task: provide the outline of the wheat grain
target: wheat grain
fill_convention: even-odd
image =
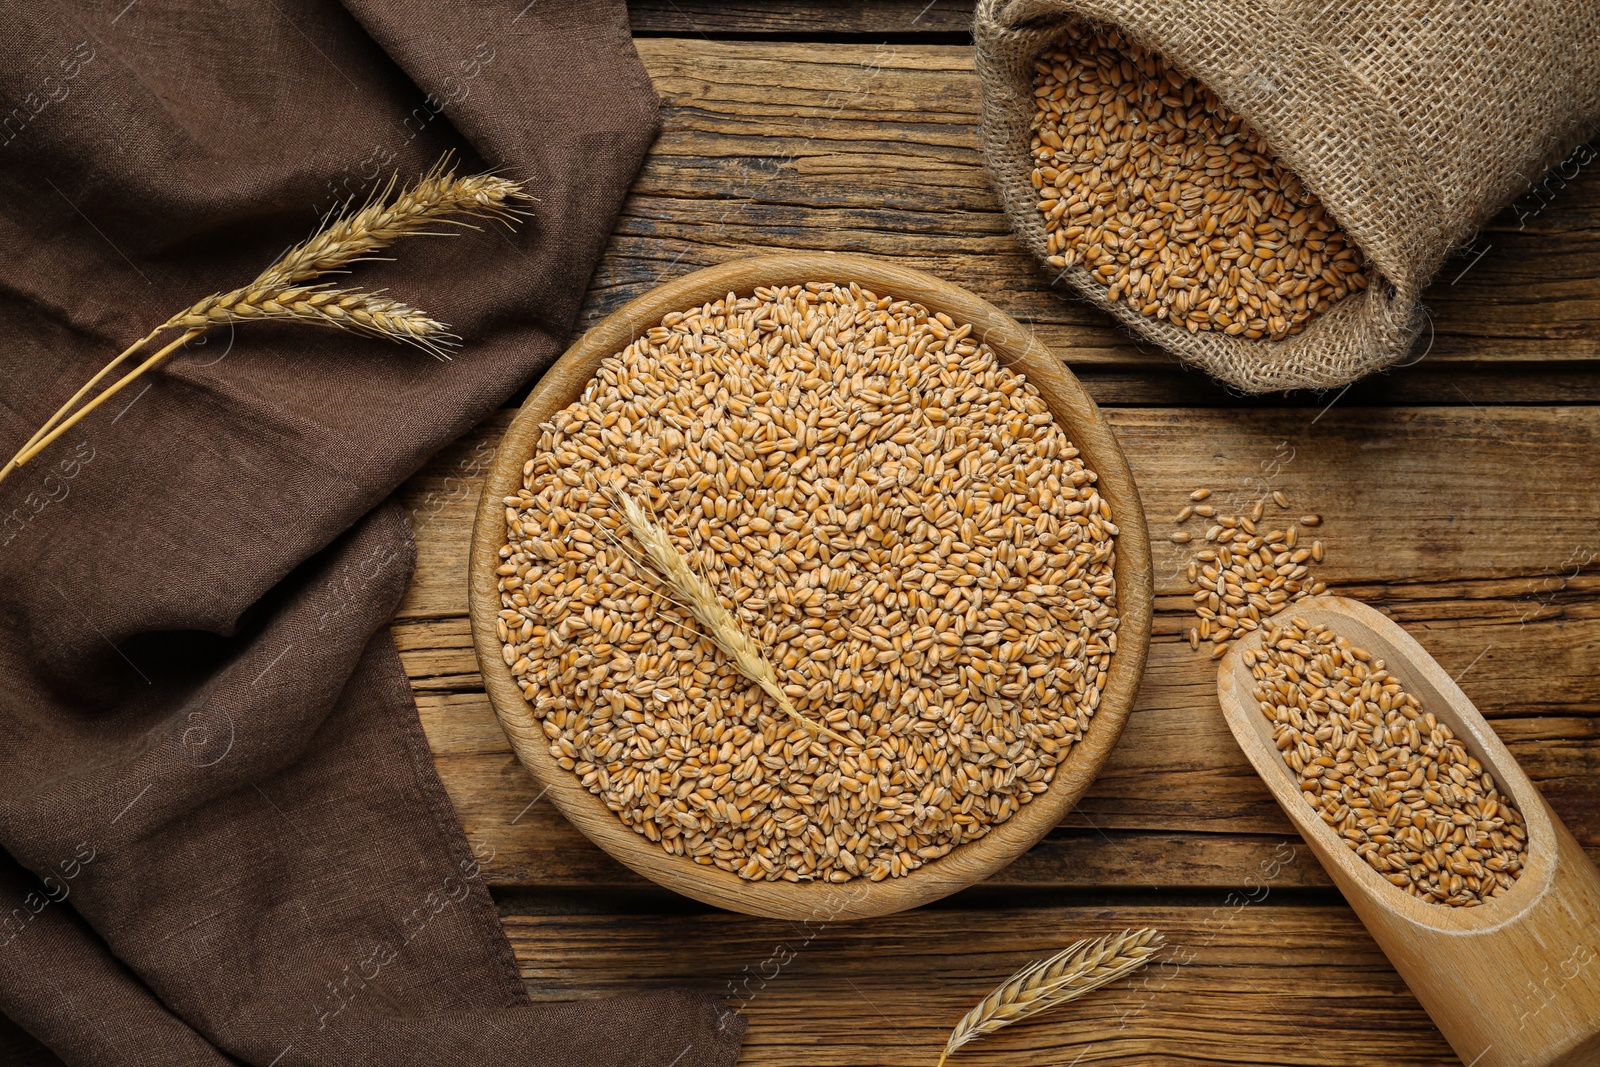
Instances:
[[[1064,1004],[1145,966],[1162,945],[1163,937],[1155,928],[1144,928],[1075,943],[1050,958],[1030,964],[999,985],[955,1025],[940,1056],[937,1067],[942,1067],[950,1055],[971,1041]]]
[[[1466,907],[1479,906],[1507,892],[1522,872],[1527,845],[1525,823],[1509,797],[1500,793],[1488,772],[1446,725],[1424,709],[1382,662],[1330,629],[1296,618],[1271,628],[1258,650],[1247,650],[1243,658],[1257,684],[1254,694],[1262,715],[1272,724],[1275,746],[1301,782],[1301,793],[1327,825],[1380,876],[1425,902]]]
[[[1216,330],[1250,339],[1278,339],[1300,332],[1312,318],[1368,282],[1360,252],[1297,177],[1272,158],[1265,143],[1207,89],[1117,32],[1082,25],[1036,61],[1033,183],[1046,224],[1048,262],[1060,268],[1080,266],[1105,287],[1107,299],[1192,331]]]
[[[1090,471],[1033,384],[1006,368],[966,325],[916,304],[845,285],[818,282],[725,297],[667,317],[601,366],[580,397],[544,424],[517,493],[504,497],[507,541],[500,551],[498,629],[505,657],[557,760],[628,826],[669,852],[755,880],[845,880],[900,877],[991,831],[1041,794],[1092,723],[1117,645],[1115,523]],[[799,713],[848,741],[820,737],[777,708],[772,690],[753,685],[709,635],[686,634],[676,619],[711,630],[644,574],[637,540],[614,496],[623,485],[771,664],[779,690]]]
[[[1195,505],[1194,512],[1216,520],[1203,537],[1207,547],[1192,555],[1187,570],[1195,613],[1201,622],[1189,638],[1190,646],[1197,649],[1201,640],[1211,641],[1210,658],[1219,660],[1234,639],[1259,628],[1265,620],[1293,601],[1325,592],[1327,587],[1311,574],[1309,564],[1323,564],[1326,555],[1320,539],[1309,548],[1297,548],[1298,530],[1292,525],[1258,534],[1256,524],[1264,513],[1266,496],[1254,503],[1246,515],[1217,514],[1213,506]],[[1184,543],[1186,535],[1176,532],[1169,536],[1176,543]],[[1311,525],[1321,524],[1321,516],[1304,516],[1315,520]],[[1276,490],[1271,496],[1275,500],[1283,494]]]

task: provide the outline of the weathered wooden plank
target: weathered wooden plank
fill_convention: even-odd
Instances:
[[[864,923],[778,922],[714,913],[669,916],[511,915],[504,920],[527,987],[536,1000],[567,1000],[637,992],[674,983],[722,996],[750,1022],[740,1065],[781,1067],[926,1067],[934,1061],[952,1024],[1013,970],[1077,939],[1150,924],[1166,933],[1169,949],[1145,972],[962,1049],[958,1062],[969,1067],[1090,1064],[1249,1064],[1438,1067],[1459,1062],[1348,908],[1277,904],[1269,885],[1260,904],[1234,893],[1214,906],[919,910]]]
[[[994,885],[1155,887],[1242,884],[1270,850],[1295,837],[1292,830],[1240,753],[1219,717],[1210,662],[1170,637],[1157,637],[1144,689],[1121,742],[1093,787],[1057,832],[991,881]],[[1460,618],[1473,610],[1493,610],[1496,602],[1392,603],[1395,616],[1407,622],[1453,671],[1468,668],[1462,683],[1481,703],[1520,762],[1586,846],[1600,857],[1600,683],[1569,661],[1600,642],[1600,625],[1591,599],[1577,618],[1537,624],[1530,637],[1511,619],[1497,626]],[[438,767],[471,839],[497,850],[489,877],[504,885],[641,884],[581,837],[546,803],[512,753],[479,686],[464,620],[412,621],[395,626]],[[1326,882],[1311,856],[1302,852],[1287,866],[1297,886]],[[1576,683],[1552,694],[1547,678],[1572,677]],[[1156,630],[1173,630],[1175,619],[1163,616]],[[1590,580],[1586,594],[1600,592]]]
[[[1460,681],[1586,846],[1600,851],[1600,681],[1590,664],[1600,644],[1600,536],[1593,456],[1600,437],[1600,410],[1532,408],[1348,409],[1336,406],[1319,415],[1316,411],[1119,409],[1110,411],[1139,481],[1156,536],[1157,610],[1146,682],[1121,744],[1062,832],[997,879],[1000,885],[1238,884],[1253,870],[1264,842],[1285,839],[1292,831],[1238,751],[1216,708],[1213,666],[1181,638],[1190,623],[1182,549],[1159,537],[1191,488],[1205,484],[1223,504],[1282,488],[1300,509],[1321,511],[1330,558],[1321,573],[1338,589],[1391,610]],[[448,787],[474,840],[494,845],[502,857],[490,876],[504,884],[634,883],[544,805],[510,751],[481,692],[465,616],[465,558],[478,482],[507,417],[503,414],[442,455],[405,490],[418,526],[419,571],[394,628]],[[1128,836],[1140,833],[1220,834],[1198,858]],[[1304,856],[1296,865],[1301,884],[1320,884],[1320,871]],[[1114,848],[1097,849],[1094,832],[1125,835]]]
[[[639,48],[663,101],[664,130],[627,204],[579,321],[589,324],[660,281],[737,255],[798,249],[851,251],[895,258],[967,285],[1032,327],[1071,362],[1144,367],[1172,366],[1170,357],[1134,341],[1094,307],[1051,290],[1046,278],[1012,237],[989,188],[978,151],[978,89],[967,46],[712,40],[687,37],[639,41]],[[1586,171],[1560,189],[1536,215],[1529,202],[1503,213],[1426,294],[1432,327],[1413,358],[1432,364],[1600,359],[1600,180]]]
[[[1325,409],[1109,409],[1107,413],[1133,466],[1153,535],[1158,594],[1185,595],[1183,548],[1166,542],[1170,519],[1196,486],[1213,488],[1219,503],[1247,504],[1272,489],[1286,491],[1297,509],[1317,510],[1327,518],[1320,532],[1330,556],[1320,572],[1333,585],[1448,582],[1467,577],[1503,582],[1477,595],[1505,603],[1495,611],[1517,617],[1574,592],[1567,572],[1600,559],[1600,487],[1594,483],[1595,456],[1600,453],[1600,409],[1582,407],[1347,408],[1336,403]],[[446,450],[406,485],[402,492],[416,519],[419,561],[416,579],[399,612],[401,618],[465,615],[465,558],[481,479],[510,414],[502,411]]]
[[[812,0],[803,4],[763,2],[722,2],[711,0],[630,0],[629,11],[635,35],[658,36],[713,37],[731,35],[809,35],[823,38],[842,35],[888,35],[964,33],[971,30],[974,5],[968,0],[879,0],[865,4],[855,0]]]
[[[1369,376],[1339,394],[1298,393],[1249,396],[1233,392],[1197,370],[1177,367],[1130,367],[1107,364],[1078,364],[1073,367],[1090,396],[1100,404],[1122,406],[1263,408],[1290,405],[1318,410],[1336,397],[1340,407],[1388,407],[1421,405],[1600,404],[1600,361],[1572,360],[1547,363],[1427,363]]]

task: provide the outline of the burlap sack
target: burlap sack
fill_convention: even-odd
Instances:
[[[1115,28],[1206,85],[1264,136],[1273,153],[1315,193],[1368,258],[1371,283],[1283,341],[1247,340],[1216,332],[1193,333],[1108,300],[1105,288],[1082,267],[1048,269],[1129,327],[1224,381],[1248,392],[1341,386],[1404,357],[1424,325],[1421,292],[1447,255],[1595,129],[1600,120],[1600,4],[1589,0],[1419,0],[1411,3],[1371,0],[979,0],[975,23],[978,72],[983,85],[982,120],[986,165],[1015,231],[1041,260],[1046,258],[1046,230],[1030,180],[1034,60],[1072,22]]]

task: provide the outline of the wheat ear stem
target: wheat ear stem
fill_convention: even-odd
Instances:
[[[938,1062],[941,1067],[952,1053],[970,1041],[1066,1003],[1144,966],[1162,945],[1162,935],[1155,928],[1142,928],[1073,944],[1048,959],[1032,963],[1004,981],[955,1025]]]
[[[651,564],[678,596],[684,606],[706,630],[706,636],[730,658],[739,672],[766,692],[790,718],[811,731],[848,745],[848,739],[805,716],[796,709],[779,684],[776,672],[758,645],[743,629],[735,617],[720,602],[713,587],[695,571],[664,530],[652,520],[644,507],[630,494],[617,492],[625,522],[643,548]]]
[[[97,384],[108,374],[138,350],[157,336],[165,326],[155,329],[126,348],[98,372],[75,393],[26,443],[19,454],[36,443],[76,404]]]
[[[125,349],[98,372],[86,383],[41,426],[0,470],[0,481],[22,464],[22,456],[38,442],[101,380],[130,356],[160,333],[164,327],[159,327]]]
[[[13,461],[17,467],[24,465],[45,448],[105,401],[161,362],[175,350],[201,334],[202,329],[196,328],[189,330],[150,356],[146,360],[61,422],[45,436],[19,454]]]

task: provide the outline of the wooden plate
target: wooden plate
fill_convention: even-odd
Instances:
[[[551,803],[605,851],[648,879],[702,901],[744,913],[787,919],[842,919],[888,914],[927,903],[984,879],[1027,850],[1060,821],[1091,783],[1122,731],[1142,674],[1150,632],[1152,591],[1149,543],[1139,497],[1124,455],[1100,411],[1062,362],[1019,324],[973,294],[931,276],[881,261],[848,255],[820,253],[749,258],[703,269],[653,290],[620,309],[580,338],[541,379],[509,428],[490,470],[476,519],[470,561],[470,608],[476,651],[489,697],[515,750]],[[1085,737],[1074,745],[1049,787],[997,828],[900,878],[829,883],[750,882],[724,870],[670,854],[626,825],[551,756],[543,730],[508,669],[494,622],[501,607],[496,571],[506,536],[503,498],[522,488],[522,467],[535,450],[540,425],[579,396],[604,359],[620,351],[667,315],[734,293],[813,281],[856,282],[878,294],[913,300],[975,327],[973,336],[989,345],[1003,362],[1032,381],[1091,469],[1120,529],[1114,567],[1121,620],[1117,647],[1099,705]]]

